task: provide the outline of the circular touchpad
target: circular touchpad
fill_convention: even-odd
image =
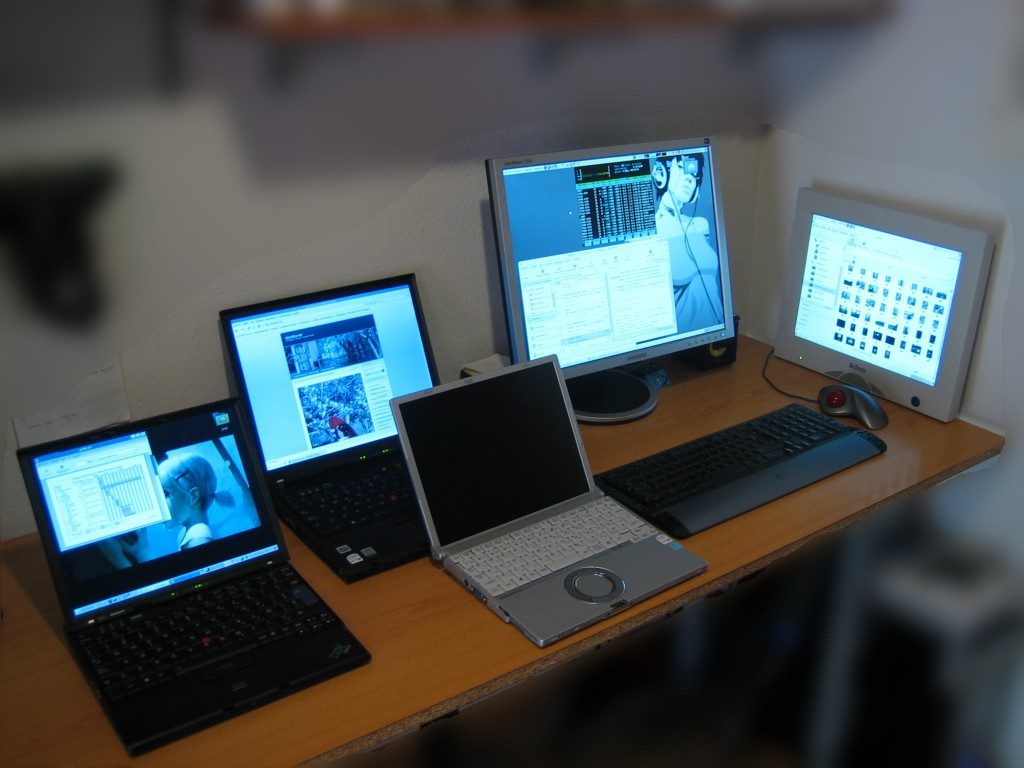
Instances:
[[[571,595],[577,599],[593,603],[609,602],[620,596],[624,590],[625,585],[621,578],[607,569],[595,567],[576,569],[565,577],[564,586]]]
[[[614,583],[603,574],[593,573],[586,573],[577,576],[573,583],[576,589],[585,595],[598,598],[605,597],[611,593],[615,587]]]

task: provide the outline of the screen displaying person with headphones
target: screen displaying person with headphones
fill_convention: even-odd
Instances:
[[[563,368],[722,331],[728,326],[723,268],[725,256],[714,195],[714,169],[707,143],[673,142],[670,147],[638,146],[576,152],[571,156],[541,157],[508,163],[500,175],[499,230],[507,229],[508,274],[517,292],[510,305],[522,323],[529,359],[556,353]]]
[[[652,174],[657,196],[655,222],[658,235],[668,239],[678,330],[708,326],[722,320],[721,313],[722,302],[719,277],[719,258],[713,246],[713,230],[707,218],[698,214],[698,204],[704,172],[704,156],[698,152],[657,158],[652,165]]]

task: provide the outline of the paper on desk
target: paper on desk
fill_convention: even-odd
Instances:
[[[463,378],[475,376],[502,368],[510,365],[510,360],[507,356],[496,353],[489,356],[473,362],[465,364],[460,371],[460,377]]]
[[[79,384],[63,404],[13,421],[19,447],[25,447],[129,420],[130,415],[120,363],[116,362],[91,372],[83,382]]]

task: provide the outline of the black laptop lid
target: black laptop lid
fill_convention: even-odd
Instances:
[[[20,450],[18,455],[32,507],[68,625],[80,625],[98,617],[123,612],[138,603],[181,592],[264,563],[287,559],[285,545],[256,478],[255,464],[242,432],[242,412],[236,400],[227,400]]]
[[[276,479],[308,475],[324,466],[361,459],[398,448],[397,432],[389,404],[390,398],[431,387],[438,381],[414,276],[410,274],[222,311],[220,317],[230,372],[238,394],[246,400],[266,471]]]

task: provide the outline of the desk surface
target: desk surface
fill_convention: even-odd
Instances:
[[[889,404],[890,425],[879,433],[889,445],[886,454],[685,540],[686,546],[709,562],[708,572],[546,649],[537,648],[424,559],[347,586],[288,533],[295,566],[327,600],[374,655],[368,665],[130,761],[65,646],[59,609],[36,534],[3,543],[0,589],[4,617],[0,625],[0,763],[183,765],[293,764],[324,761],[374,747],[636,629],[676,613],[687,604],[734,581],[826,533],[845,526],[894,499],[928,487],[1000,452],[1003,437],[961,421],[945,424]],[[760,372],[768,347],[742,337],[736,364],[706,373],[671,369],[673,384],[663,389],[655,413],[636,422],[612,426],[584,426],[582,432],[595,473],[790,403],[763,381]],[[814,396],[827,379],[775,358],[768,367],[772,381],[788,391]]]

